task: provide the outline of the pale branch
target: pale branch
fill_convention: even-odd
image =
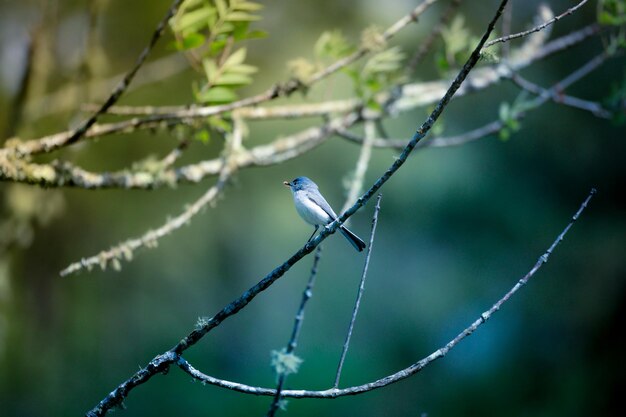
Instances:
[[[71,265],[60,273],[64,275],[77,271],[85,267],[90,268],[96,265],[106,265],[110,262],[114,262],[114,266],[118,264],[121,259],[126,259],[133,250],[141,246],[148,246],[155,241],[152,237],[154,232],[150,231],[141,238],[129,240],[119,245],[92,257],[84,259]],[[604,51],[558,82],[551,88],[545,91],[521,111],[511,115],[516,119],[522,118],[527,112],[537,108],[543,104],[555,94],[560,93],[571,85],[601,66],[610,56]],[[503,121],[499,120],[463,134],[450,137],[437,137],[417,143],[414,148],[426,147],[457,146],[500,131],[507,126]],[[343,128],[338,128],[335,132],[340,135],[351,140],[363,143],[365,151],[365,141],[369,142],[373,147],[377,144],[381,146],[402,148],[407,146],[406,141],[395,139],[384,139],[374,138],[373,124],[368,130],[370,138],[362,139]],[[359,166],[363,169],[362,176],[364,174],[369,156],[362,151],[356,171],[359,172]],[[165,229],[164,233],[159,233],[159,238],[175,230],[168,227],[169,222],[157,230],[157,232]],[[236,153],[230,151],[233,156],[232,169],[240,168],[235,159]],[[362,180],[361,174],[354,176],[353,187]],[[174,223],[178,224],[178,217],[174,219]],[[350,120],[356,121],[356,116]],[[191,216],[184,221],[189,221]]]
[[[215,163],[219,163],[220,180],[201,197],[178,216],[169,220],[159,228],[150,231],[138,238],[132,238],[98,254],[85,258],[73,263],[61,271],[59,275],[64,276],[85,269],[90,269],[96,265],[105,266],[112,261],[114,266],[118,266],[121,260],[129,260],[133,255],[133,251],[143,246],[153,247],[158,239],[171,233],[186,224],[208,203],[214,201],[224,187],[231,174],[244,166],[238,159],[239,155],[246,154],[241,147],[241,129],[236,127],[232,135],[234,144],[230,150],[226,150],[226,156]],[[292,140],[301,140],[303,145],[302,149],[307,150],[316,145],[315,140],[322,141],[337,129],[342,128],[354,122],[355,118],[350,117],[332,121],[327,129],[314,128],[307,131],[316,133],[316,135],[298,135],[298,137],[284,138],[281,143],[285,144]],[[292,152],[299,152],[290,146],[284,154],[271,153],[271,158],[277,163],[282,158],[293,158]],[[255,160],[260,166],[262,163],[263,152],[257,152],[259,159]]]
[[[141,119],[132,119],[117,126],[117,130],[125,130],[131,128],[152,127],[161,122],[181,121],[192,118],[202,118],[223,113],[244,107],[257,105],[272,100],[281,96],[287,96],[305,86],[300,80],[291,80],[282,84],[276,84],[260,94],[222,105],[204,107],[184,106],[173,113],[157,114]],[[145,59],[152,44],[158,40],[157,33],[162,34],[161,23],[152,38],[150,46],[143,51],[136,65],[125,77],[102,107],[97,111],[78,130],[63,132],[37,139],[33,139],[16,144],[9,148],[0,149],[5,152],[10,151],[20,156],[52,151],[74,142],[84,135],[88,136],[89,130],[94,124],[97,118],[115,103]],[[413,11],[390,26],[383,34],[385,40],[392,38],[395,34],[412,22],[437,0],[424,0],[424,2],[417,6]],[[325,78],[370,52],[370,49],[361,47],[359,56],[344,58],[313,74],[307,82],[306,87]],[[168,12],[174,12],[181,0],[176,0]]]
[[[61,277],[71,274],[85,268],[90,270],[97,264],[104,270],[109,263],[116,269],[120,269],[122,260],[129,261],[134,257],[134,251],[142,247],[156,247],[159,239],[171,233],[189,223],[194,216],[210,203],[215,201],[226,185],[231,176],[237,171],[238,167],[232,161],[233,155],[237,155],[241,144],[243,134],[241,122],[234,122],[233,132],[227,136],[226,146],[220,164],[219,177],[217,183],[211,187],[197,200],[176,217],[169,219],[161,226],[154,230],[150,230],[141,237],[128,239],[120,244],[91,257],[85,258],[68,266],[60,272]],[[187,145],[184,141],[179,147],[166,156],[165,163],[174,162],[167,159],[173,160],[178,157],[176,151],[181,152],[180,148]]]
[[[518,121],[527,113],[538,108],[550,99],[565,97],[562,92],[571,85],[601,66],[611,56],[604,52],[593,58],[548,89],[539,88],[538,97],[524,106],[523,111],[516,112],[511,116]],[[443,136],[430,138],[419,143],[415,148],[428,147],[445,147],[462,145],[499,132],[508,126],[501,120],[495,120],[487,124],[473,130],[468,131],[458,135],[447,137]],[[406,140],[390,138],[374,138],[371,146],[382,148],[388,148],[403,149],[406,145]],[[589,102],[571,97],[570,101],[580,100],[580,105],[585,105],[585,110],[592,111],[597,117],[606,117],[607,111],[599,107],[595,107],[593,102]],[[342,129],[336,133],[349,141],[362,144],[366,139],[346,129]],[[515,73],[509,73],[507,77],[519,84],[521,88],[534,89],[529,82],[525,80]]]
[[[170,363],[187,349],[194,345],[213,329],[229,317],[236,314],[255,298],[259,294],[284,275],[292,266],[314,250],[324,240],[338,228],[340,224],[362,207],[402,165],[406,160],[419,140],[423,138],[447,106],[451,98],[480,58],[480,51],[492,31],[508,0],[502,0],[484,35],[451,85],[449,89],[428,118],[417,131],[405,149],[390,167],[354,205],[321,231],[316,237],[309,241],[288,259],[268,274],[264,278],[195,329],[180,341],[165,354],[169,359]],[[146,382],[160,370],[155,370],[151,362],[109,394],[88,413],[90,417],[101,416],[124,400],[131,389]],[[138,384],[133,384],[138,378],[142,378]],[[154,361],[165,356],[160,354]]]
[[[315,117],[323,116],[334,113],[340,113],[354,110],[363,104],[361,100],[353,99],[346,99],[342,100],[332,100],[316,103],[298,103],[285,105],[244,107],[238,108],[232,111],[232,114],[247,120],[261,120],[284,119]],[[181,110],[180,106],[112,106],[106,114],[118,116],[135,116],[169,114],[175,114]],[[189,109],[194,108],[191,105]]]
[[[141,170],[125,170],[114,172],[94,173],[75,166],[68,162],[54,161],[48,164],[38,164],[4,154],[0,150],[0,179],[42,185],[48,187],[70,186],[89,189],[108,188],[132,188],[149,189],[181,183],[196,183],[209,176],[218,175],[220,164],[220,159],[203,161],[178,168],[153,171]],[[347,115],[343,122],[338,118],[318,128],[311,128],[285,138],[279,139],[268,145],[261,145],[235,155],[233,161],[240,168],[275,164],[300,155],[318,145],[335,133],[354,142],[362,143],[363,139],[347,131],[360,117],[356,112]],[[426,146],[438,147],[459,145],[499,131],[505,126],[501,122],[495,121],[480,128],[453,137],[436,137],[420,143],[417,147]],[[530,62],[525,58],[520,61],[513,59],[509,62],[511,68],[503,65],[485,72],[484,68],[476,70],[482,75],[469,77],[468,82],[473,82],[475,89],[482,88],[502,79],[510,78],[511,74]],[[410,92],[421,99],[408,99],[402,95],[398,98],[399,104],[392,102],[388,108],[391,113],[403,112],[431,102],[435,94],[443,94],[437,83],[414,90]],[[593,25],[549,43],[536,54],[544,57],[573,45],[598,32],[599,28]],[[331,108],[338,111],[358,107],[353,100],[317,103],[308,105],[305,111],[303,107],[296,107],[296,112],[316,113],[315,105],[327,110]],[[403,149],[408,141],[395,139],[384,140],[377,138],[372,143],[372,147],[379,147]],[[264,108],[243,108],[234,113],[254,117],[267,114]],[[114,131],[117,126],[104,125],[93,127],[86,136],[104,134],[104,130]],[[362,117],[375,119],[381,116],[364,110]],[[277,114],[286,115],[289,111],[287,105],[278,109]],[[471,90],[461,88],[457,94]],[[267,109],[272,114],[273,106]],[[343,123],[342,127],[334,122]]]
[[[131,70],[127,72],[119,84],[115,88],[100,108],[95,112],[85,121],[65,140],[57,145],[59,147],[70,145],[76,142],[87,132],[90,127],[94,125],[99,117],[106,112],[109,107],[116,103],[126,90],[132,81],[136,73],[144,63],[157,42],[162,36],[169,21],[176,12],[183,0],[174,0],[163,19],[159,23],[153,33],[149,43],[140,54]]]
[[[371,157],[372,141],[374,140],[376,132],[375,125],[373,120],[366,120],[364,128],[365,130],[365,137],[362,143],[361,148],[356,167],[351,180],[345,203],[341,210],[342,212],[354,204],[361,192],[369,162]]]
[[[342,350],[335,377],[333,388],[338,388],[344,362],[349,348],[354,326],[360,305],[365,286],[365,282],[369,266],[371,254],[373,246],[380,209],[381,194],[379,194],[376,200],[375,208],[373,217],[369,243],[362,273],[356,299],[351,318]]]
[[[232,174],[238,169],[232,163],[231,158],[241,145],[242,133],[241,123],[235,123],[232,134],[228,135],[226,148],[222,158],[219,176],[217,183],[211,187],[197,200],[176,217],[167,220],[165,224],[154,230],[149,231],[139,238],[133,238],[91,257],[83,258],[78,262],[73,263],[60,272],[60,276],[65,276],[85,268],[89,270],[98,264],[103,270],[110,264],[116,269],[120,269],[122,260],[129,261],[134,257],[134,251],[141,247],[155,247],[159,239],[171,233],[186,224],[208,204],[214,201],[223,190]],[[181,152],[180,147],[171,152],[164,160],[165,163],[173,162],[178,156],[176,151]],[[184,141],[181,146],[186,146]]]
[[[517,72],[528,67],[534,63],[554,54],[565,50],[601,32],[601,27],[595,23],[544,44],[536,44],[531,38],[518,50],[510,58],[505,65],[503,64],[475,69],[468,79],[455,95],[455,99],[470,93],[477,92],[508,78],[511,72]],[[407,84],[403,86],[397,98],[388,109],[389,113],[403,112],[418,107],[431,105],[437,102],[439,97],[445,93],[445,85],[443,81],[434,81],[414,84]]]
[[[540,256],[532,268],[505,294],[487,310],[482,313],[474,322],[446,344],[422,359],[408,367],[379,379],[365,384],[340,389],[336,387],[320,391],[310,390],[285,390],[281,393],[284,397],[297,398],[324,398],[329,399],[351,395],[356,395],[387,386],[407,378],[418,373],[434,361],[443,357],[464,339],[473,333],[490,318],[516,293],[530,280],[547,261],[575,222],[587,207],[591,199],[597,192],[594,187],[566,226],[543,255]],[[270,388],[256,387],[220,379],[204,374],[192,366],[183,358],[179,356],[172,359],[181,369],[195,379],[205,384],[209,384],[247,394],[271,396],[275,394],[275,390]],[[157,360],[166,354],[155,358]]]
[[[173,114],[157,114],[146,117],[137,117],[119,122],[95,125],[86,132],[85,137],[92,138],[106,135],[132,132],[138,129],[153,129],[161,127],[169,127],[183,123],[189,123],[191,119],[224,113],[243,107],[253,106],[278,96],[279,88],[275,87],[262,94],[224,105],[205,107],[183,107]],[[11,157],[51,151],[67,139],[72,132],[67,131],[36,139],[21,141],[14,138],[0,149],[0,179],[32,183],[40,183],[47,186],[56,186],[36,178],[31,179],[16,167],[11,167],[7,159]],[[518,71],[537,61],[569,48],[600,32],[602,28],[595,23],[556,39],[544,45],[529,42],[521,48],[525,51],[514,54],[508,62],[509,67],[514,71]],[[403,85],[399,97],[387,110],[392,114],[435,103],[445,92],[445,81],[429,82]],[[454,97],[459,97],[470,91],[481,90],[502,80],[509,72],[502,73],[503,65],[494,67],[480,68],[472,73],[468,81],[470,88],[461,88]],[[389,100],[388,96],[382,96],[379,101]],[[150,188],[141,185],[137,188]]]
[[[304,318],[304,312],[307,304],[313,294],[312,290],[316,280],[318,264],[321,257],[322,245],[319,245],[316,250],[313,263],[305,289],[302,294],[301,301],[295,317],[292,332],[289,340],[285,349],[285,354],[291,354],[296,349]],[[268,411],[267,416],[272,417],[280,406],[281,393],[288,373],[284,372],[279,374],[278,375],[278,381],[276,389],[276,393]]]
[[[12,178],[19,182],[37,184],[48,187],[76,187],[88,189],[113,188],[138,189],[151,189],[166,186],[174,186],[180,183],[197,183],[207,177],[217,175],[221,165],[221,158],[202,161],[177,168],[149,170],[145,169],[129,169],[113,172],[94,173],[76,166],[66,161],[56,161],[46,164],[31,163],[19,158],[5,157],[0,153],[0,179]],[[231,156],[232,163],[239,168],[274,165],[296,157],[318,146],[340,129],[348,128],[358,121],[359,116],[356,112],[343,117],[334,118],[322,126],[309,128],[291,135],[277,139],[269,144],[259,145],[248,150],[241,149]]]
[[[537,26],[525,31],[501,37],[488,42],[484,47],[487,48],[496,44],[499,43],[507,42],[511,40],[523,37],[542,30],[556,22],[561,19],[572,14],[586,3],[589,1],[587,0],[583,0],[576,5],[568,9],[564,12],[557,16]]]
[[[107,250],[102,251],[96,255],[84,258],[77,262],[71,264],[58,273],[62,276],[66,276],[84,269],[90,270],[95,266],[99,266],[104,270],[108,265],[112,265],[114,269],[120,270],[122,261],[131,261],[134,257],[134,252],[141,247],[156,247],[160,238],[170,234],[190,222],[193,216],[197,214],[208,204],[214,201],[223,190],[231,175],[230,169],[224,169],[215,185],[211,186],[200,198],[190,205],[181,213],[177,216],[167,220],[164,224],[157,228],[147,232],[140,237],[131,238]]]
[[[513,82],[522,89],[538,96],[549,96],[552,101],[556,103],[586,111],[591,113],[595,116],[601,118],[609,119],[613,115],[608,110],[604,109],[602,105],[598,102],[586,100],[563,94],[555,89],[547,89],[529,81],[517,74],[512,75]]]
[[[135,188],[148,189],[188,182],[195,183],[209,176],[218,175],[220,160],[204,161],[176,169],[155,172],[131,170],[99,173],[90,172],[65,161],[58,161],[48,164],[31,163],[22,158],[15,157],[6,149],[0,149],[0,179],[42,185],[48,187],[70,186],[89,189],[108,188]],[[456,95],[484,88],[509,77],[510,74],[554,53],[564,50],[599,32],[600,26],[592,25],[552,41],[531,54],[520,54],[508,61],[509,67],[503,66],[480,68],[473,72],[467,81],[474,86],[469,89],[461,88]],[[268,145],[262,145],[237,155],[235,161],[238,167],[269,165],[297,156],[309,149],[320,143],[333,133],[328,124],[318,128],[311,128]],[[392,114],[408,111],[420,106],[428,105],[443,94],[442,81],[413,85],[405,85],[397,99],[386,108]],[[160,121],[147,123],[147,119],[135,118],[128,121],[93,126],[87,133],[86,137],[94,137],[108,134],[129,132],[141,126],[154,128],[163,125]],[[358,101],[348,100],[310,104],[305,108],[296,106],[296,113],[311,114],[326,110],[333,112],[358,107]],[[240,114],[254,119],[263,115],[280,114],[285,115],[289,113],[288,106],[281,106],[274,112],[273,107],[261,108],[248,107],[237,110]],[[466,138],[462,135],[449,138],[434,138],[423,143],[432,146],[444,146],[464,143]],[[406,140],[385,142],[375,139],[373,147],[393,147],[401,149],[406,145]],[[482,137],[480,128],[473,133],[468,131],[468,141]],[[63,139],[63,133],[44,138],[52,143]],[[18,150],[32,141],[15,145]],[[389,98],[385,96],[379,100],[383,102]],[[356,135],[342,135],[349,139]]]
[[[482,138],[500,131],[505,126],[501,121],[496,120],[478,128],[453,136],[436,136],[425,140],[419,143],[415,148],[436,147],[440,147],[459,146]],[[407,139],[383,138],[374,138],[372,141],[372,146],[378,148],[404,149],[407,143]],[[363,137],[348,130],[341,130],[336,133],[342,137],[352,142],[362,144],[365,140]]]
[[[323,70],[316,73],[306,80],[306,84],[309,85],[318,81],[334,73],[372,52],[371,46],[367,45],[362,45],[359,49],[350,55],[337,61]],[[429,7],[438,0],[425,0],[412,10],[412,12],[398,20],[383,32],[382,35],[383,41],[386,42],[394,36],[401,30],[413,22],[417,22],[419,16],[425,12]]]

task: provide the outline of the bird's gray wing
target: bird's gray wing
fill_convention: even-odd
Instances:
[[[334,220],[338,217],[337,216],[326,200],[324,198],[319,192],[314,193],[307,190],[307,196],[310,200],[321,208]]]

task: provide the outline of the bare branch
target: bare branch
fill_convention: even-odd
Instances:
[[[365,281],[367,274],[373,245],[375,237],[376,228],[378,220],[378,216],[380,209],[380,201],[383,195],[379,194],[377,198],[373,217],[370,238],[363,270],[356,299],[346,337],[343,347],[338,366],[333,387],[335,389],[339,386],[339,382],[343,366],[349,347],[354,325],[359,308],[362,296],[364,291]]]
[[[581,2],[574,6],[570,8],[561,14],[547,21],[542,24],[525,31],[513,34],[495,39],[489,42],[485,45],[485,49],[498,43],[507,42],[511,40],[523,37],[542,30],[547,27],[561,19],[573,13],[589,1],[587,0],[582,0]]]
[[[451,98],[480,58],[480,51],[485,43],[508,0],[502,1],[480,41],[444,96],[428,118],[416,132],[403,152],[389,168],[359,200],[314,238],[308,242],[299,250],[283,263],[277,267],[256,284],[209,319],[205,321],[174,346],[169,352],[170,355],[179,356],[186,350],[196,344],[199,340],[229,317],[236,314],[255,298],[259,294],[281,277],[296,263],[312,251],[331,234],[349,217],[362,207],[383,184],[401,167],[417,144],[427,133],[447,106]],[[128,394],[128,390],[121,391],[115,390],[110,394],[90,412],[90,417],[103,415],[110,409],[121,402]],[[142,384],[156,373],[149,364],[146,368],[143,368],[128,380],[133,381],[140,375]],[[133,388],[137,385],[132,385],[129,389]]]
[[[607,119],[611,118],[611,112],[603,108],[603,106],[599,103],[578,98],[563,94],[555,89],[546,89],[525,79],[518,74],[514,74],[511,79],[522,89],[539,96],[548,96],[554,102],[589,112],[598,117]]]
[[[173,4],[169,8],[164,18],[160,21],[151,38],[150,43],[146,46],[137,59],[136,63],[112,92],[103,105],[65,140],[58,145],[58,147],[69,145],[78,141],[88,130],[91,126],[95,124],[99,116],[105,113],[107,109],[119,100],[119,99],[129,86],[138,70],[143,64],[157,42],[161,37],[169,20],[176,12],[182,1],[183,0],[174,0]]]
[[[341,210],[344,211],[356,202],[359,195],[362,191],[362,187],[364,182],[365,176],[371,156],[372,143],[375,137],[375,125],[373,120],[366,120],[365,125],[365,137],[362,143],[361,149],[355,170],[350,183],[350,186],[346,200]]]
[[[221,163],[220,174],[217,183],[206,191],[202,196],[175,218],[170,219],[157,229],[149,231],[139,238],[132,238],[108,250],[103,251],[98,254],[81,260],[70,265],[60,272],[60,276],[65,276],[85,268],[90,270],[97,264],[104,270],[110,263],[116,269],[120,269],[122,260],[130,261],[133,257],[134,251],[141,247],[156,247],[158,239],[171,233],[186,224],[208,204],[216,199],[227,183],[230,177],[237,168],[230,162],[231,155],[235,155],[237,149],[241,143],[242,130],[240,123],[235,123],[233,131],[227,143],[227,148]],[[165,159],[173,159],[177,157],[176,153],[171,153]]]
[[[316,250],[312,266],[307,284],[303,292],[300,305],[294,321],[294,325],[290,339],[285,350],[285,354],[291,354],[296,348],[304,317],[304,311],[308,301],[312,296],[312,291],[317,274],[317,269],[319,261],[321,257],[322,246],[320,244]],[[287,376],[287,373],[281,373],[278,377],[278,381],[275,395],[271,405],[267,414],[270,417],[272,417],[280,406],[281,392]]]
[[[334,388],[319,391],[307,390],[286,390],[282,392],[283,397],[300,398],[323,398],[330,399],[350,395],[356,395],[392,384],[416,374],[434,361],[443,357],[460,342],[475,331],[490,318],[516,293],[530,280],[547,261],[558,245],[564,238],[566,234],[585,209],[596,192],[594,187],[566,226],[543,255],[540,256],[532,268],[503,296],[470,325],[462,331],[445,345],[410,366],[395,373],[365,384],[342,389]],[[219,379],[206,375],[194,368],[180,356],[176,362],[179,367],[194,378],[205,383],[248,394],[269,396],[275,394],[275,389],[249,386],[244,384]]]

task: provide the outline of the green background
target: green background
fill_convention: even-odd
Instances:
[[[523,120],[522,129],[505,142],[491,136],[458,148],[418,150],[383,189],[382,208],[364,297],[340,386],[363,384],[405,368],[443,345],[487,309],[530,269],[566,224],[592,186],[599,193],[546,266],[499,313],[445,357],[407,380],[366,394],[332,400],[290,400],[287,414],[302,416],[416,416],[501,415],[566,416],[617,415],[621,406],[617,384],[624,382],[623,337],[626,231],[624,188],[626,174],[624,128],[581,111],[549,103]],[[0,260],[0,400],[3,416],[80,416],[154,356],[170,348],[192,329],[198,317],[212,315],[298,250],[312,230],[299,219],[282,181],[304,174],[314,179],[336,210],[343,204],[345,179],[354,168],[360,147],[335,136],[317,149],[277,166],[241,170],[215,207],[206,209],[184,228],[161,240],[157,249],[140,249],[120,273],[107,270],[60,278],[57,272],[71,262],[156,227],[201,195],[215,180],[153,191],[61,189],[64,211],[44,227],[35,224],[31,245],[9,247]],[[183,356],[206,374],[257,386],[274,386],[269,353],[286,345],[312,260],[308,256],[237,315],[223,323]],[[339,28],[355,43],[361,30],[373,22],[384,28],[415,6],[411,1],[313,1],[268,1],[257,26],[269,31],[269,38],[249,43],[250,61],[262,70],[243,95],[259,92],[288,76],[284,62],[299,56],[311,57],[312,45],[323,30]],[[299,373],[288,378],[288,388],[326,389],[332,384],[364,260],[339,236],[326,239],[318,277],[296,353],[304,360]],[[132,391],[119,415],[147,416],[264,415],[271,400],[195,383],[177,367]],[[169,5],[169,1],[108,1],[97,22],[107,65],[100,76],[111,77],[129,69]],[[163,155],[176,144],[172,134],[160,131],[102,138],[53,154],[92,170],[119,170],[148,154]],[[6,123],[28,29],[38,19],[40,2],[0,1],[0,106],[0,131]],[[87,22],[87,1],[58,1],[51,26],[53,35],[47,91],[77,80],[72,54],[80,55]],[[518,90],[508,82],[454,101],[444,114],[445,134],[461,133],[498,118],[499,103],[514,100]],[[597,37],[521,72],[530,80],[549,87],[602,50]],[[185,104],[192,101],[191,81],[199,76],[189,70],[161,82],[130,91],[120,104]],[[567,92],[591,100],[602,100],[624,76],[624,57],[613,59]],[[250,122],[249,148],[321,122],[307,120]],[[85,98],[78,98],[73,110],[25,122],[18,131],[20,137],[33,138],[68,128]],[[495,1],[466,1],[461,10],[474,35],[479,36],[496,7]],[[428,12],[418,26],[410,26],[395,40],[410,54],[436,21],[441,4]],[[427,115],[423,109],[384,122],[392,137],[407,139]],[[554,26],[553,38],[594,21],[595,1]],[[393,161],[397,151],[375,149],[365,182],[369,186]],[[539,1],[514,2],[514,30],[523,30],[531,23]],[[221,145],[217,137],[208,145],[193,143],[181,163],[215,158]],[[351,229],[367,241],[374,201],[352,218]],[[419,70],[418,80],[438,78],[431,53]],[[158,46],[152,59],[169,54],[170,33]],[[340,76],[330,83],[338,91],[350,91],[347,78]],[[311,96],[325,96],[331,87],[323,82]],[[552,1],[555,13],[572,5],[567,1]],[[8,196],[1,215],[6,219],[13,215]],[[6,197],[14,185],[2,182],[0,189]],[[46,190],[44,202],[58,191]]]

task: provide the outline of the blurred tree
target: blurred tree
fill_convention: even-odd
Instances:
[[[504,324],[486,326],[480,342],[465,341],[456,360],[451,355],[437,377],[425,373],[419,385],[333,402],[291,402],[289,411],[304,415],[342,414],[349,410],[364,415],[466,414],[470,413],[572,415],[613,412],[618,399],[613,384],[619,371],[597,355],[619,358],[621,343],[605,348],[596,339],[618,322],[626,269],[621,254],[625,246],[622,192],[626,82],[622,56],[626,45],[626,3],[622,0],[510,4],[503,3],[424,0],[408,11],[401,4],[304,2],[267,6],[244,0],[175,0],[162,17],[166,4],[99,2],[13,2],[0,4],[1,110],[0,130],[6,138],[0,152],[0,175],[5,202],[0,227],[0,399],[10,415],[73,414],[93,407],[99,397],[129,376],[129,370],[180,338],[191,316],[201,316],[192,332],[105,397],[88,415],[103,415],[126,400],[145,415],[177,412],[182,403],[193,416],[218,405],[221,414],[262,413],[270,402],[235,392],[217,400],[173,377],[130,392],[173,364],[202,382],[251,393],[275,396],[268,416],[286,408],[286,397],[334,397],[364,392],[405,379],[444,354],[499,309],[500,303],[485,311],[529,270],[529,259],[543,253],[591,184],[600,187],[597,212],[576,231],[582,238],[562,256],[552,279]],[[373,251],[370,277],[389,277],[386,283],[368,283],[361,314],[365,329],[355,328],[354,345],[343,372],[348,388],[338,388],[340,370],[331,390],[298,392],[283,385],[330,386],[355,284],[342,279],[315,289],[324,304],[307,306],[307,318],[321,332],[303,332],[297,357],[294,353],[315,276],[354,276],[363,261],[331,238],[322,260],[318,251],[311,274],[298,263],[334,230],[335,224],[280,265],[301,230],[279,227],[295,215],[278,178],[313,175],[331,201],[340,177],[346,194],[341,221],[358,212],[382,186],[381,230]],[[288,271],[311,278],[298,309],[298,282],[276,281]],[[189,349],[226,318],[237,315],[210,335],[215,343],[200,354]],[[33,376],[51,388],[37,404],[30,402]],[[506,6],[500,27],[483,33],[499,5]],[[273,385],[265,369],[270,351],[278,389],[254,387]],[[91,271],[95,281],[55,278],[60,269],[62,276]],[[190,363],[205,372],[251,383],[236,385],[198,372]],[[263,303],[247,304],[271,284],[273,292]],[[163,214],[180,209],[180,200],[192,202],[155,228]],[[216,180],[198,197],[193,190],[212,177]],[[277,341],[291,330],[292,337],[284,350]],[[102,251],[107,241],[136,234]],[[258,277],[273,270],[255,285],[246,276]],[[219,313],[205,318],[207,304]],[[95,253],[65,266],[84,252]],[[415,115],[427,116],[419,129]],[[464,402],[450,405],[457,392]],[[527,279],[548,259],[537,262]],[[445,148],[445,154],[426,149]]]

